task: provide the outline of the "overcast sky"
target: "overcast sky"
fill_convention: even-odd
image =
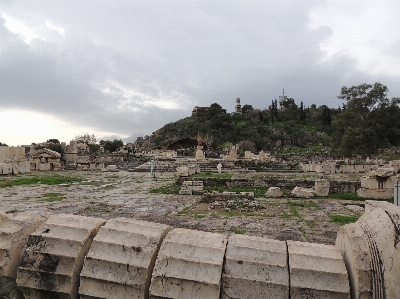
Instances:
[[[52,138],[67,142],[78,134],[93,133],[100,139],[113,139],[118,136],[126,141],[135,141],[137,136],[150,134],[165,124],[191,115],[192,107],[218,103],[229,112],[234,111],[235,99],[239,97],[242,105],[250,104],[255,108],[264,109],[285,90],[285,95],[294,98],[297,104],[337,106],[342,103],[337,97],[342,86],[380,82],[389,88],[389,97],[400,96],[400,0],[354,1],[302,1],[298,0],[288,1],[190,1],[138,1],[28,0],[24,1],[0,0],[0,142],[15,145],[37,143]]]

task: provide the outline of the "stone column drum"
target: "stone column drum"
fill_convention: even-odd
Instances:
[[[336,245],[342,252],[350,278],[350,286],[353,299],[362,299],[366,298],[383,299],[396,299],[400,297],[400,207],[394,205],[384,201],[366,201],[365,215],[364,213],[355,224],[342,226],[338,233]]]
[[[160,245],[170,227],[166,225],[137,220],[126,218],[116,218],[107,222],[100,230],[94,239],[90,249],[85,259],[84,266],[81,274],[79,294],[81,299],[90,298],[125,299],[132,298],[148,298],[148,292],[150,284],[151,276]]]
[[[23,249],[28,239],[29,234],[33,232],[48,218],[50,214],[43,211],[37,212],[23,212],[19,213],[14,216],[9,216],[3,213],[0,213],[0,298],[8,298],[10,299],[23,298],[21,292],[17,290],[17,286],[15,281],[17,274],[17,266]]]
[[[309,243],[294,241],[287,241],[288,247],[290,275],[290,299],[316,298],[321,299],[350,299],[350,293],[348,277],[344,262],[339,250],[337,250],[335,246]]]
[[[29,237],[27,244],[22,252],[17,275],[17,285],[22,291],[26,299],[42,299],[47,298],[74,299],[78,298],[79,279],[79,275],[82,269],[84,258],[88,251],[94,237],[100,228],[105,222],[105,220],[96,218],[63,214],[61,215],[53,215],[33,233]]]
[[[150,289],[150,299],[163,298],[188,299],[219,299],[220,295],[220,288],[223,263],[227,241],[227,239],[224,235],[220,234],[178,228],[171,231],[166,237],[160,249],[153,273]]]
[[[245,298],[249,299],[270,298],[280,298],[284,299],[289,298],[289,277],[286,242],[253,236],[241,235],[234,234],[228,240],[225,261],[222,278],[222,294],[221,299],[228,299]]]

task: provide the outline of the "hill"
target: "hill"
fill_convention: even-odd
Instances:
[[[323,152],[329,151],[334,155],[370,155],[385,147],[396,146],[400,144],[400,98],[387,99],[386,94],[388,89],[378,82],[373,85],[364,84],[357,86],[343,87],[338,97],[347,101],[342,108],[335,109],[324,105],[317,107],[313,105],[304,109],[302,101],[299,107],[292,98],[280,97],[279,108],[276,100],[272,102],[269,108],[263,110],[255,109],[250,105],[244,105],[239,113],[228,113],[217,103],[212,104],[208,109],[201,109],[195,110],[192,116],[167,124],[145,139],[138,139],[135,144],[137,150],[162,149],[179,149],[192,148],[201,144],[207,151],[220,150],[227,144],[239,144],[242,150],[258,151],[262,150],[283,152],[290,151],[304,152],[308,151]]]

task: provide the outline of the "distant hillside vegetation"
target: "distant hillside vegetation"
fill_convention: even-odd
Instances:
[[[208,150],[222,149],[227,143],[240,144],[242,149],[256,151],[264,150],[273,151],[298,150],[299,152],[309,150],[329,150],[332,154],[349,156],[357,154],[364,155],[370,155],[383,148],[400,145],[400,98],[387,99],[387,87],[379,83],[374,83],[342,88],[339,98],[348,102],[341,108],[330,108],[325,105],[319,107],[315,105],[305,108],[301,102],[299,107],[293,99],[285,97],[282,106],[278,109],[276,100],[272,102],[270,108],[262,110],[255,109],[250,105],[244,105],[241,113],[234,113],[230,114],[217,103],[212,104],[208,110],[200,110],[192,116],[167,124],[155,132],[148,139],[135,142],[137,149],[147,150],[152,148],[167,149],[175,149],[193,147],[201,144]]]
[[[282,109],[273,111],[269,109],[263,110],[254,109],[249,105],[244,105],[243,112],[230,114],[218,104],[213,103],[207,111],[201,111],[194,115],[172,123],[167,124],[153,134],[151,141],[154,148],[173,149],[202,145],[209,149],[222,148],[226,143],[241,144],[244,149],[256,151],[265,150],[278,150],[286,146],[307,147],[317,144],[321,146],[329,146],[329,142],[333,129],[326,110],[327,106],[309,108],[304,110],[306,118],[300,119],[301,110],[292,100]],[[339,113],[337,109],[329,109],[331,114]]]

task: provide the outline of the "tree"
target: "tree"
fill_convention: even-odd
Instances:
[[[97,140],[94,134],[91,135],[87,133],[84,133],[86,134],[76,136],[72,141],[74,141],[78,143],[84,143],[88,145],[91,144],[96,144],[97,142]]]
[[[62,155],[64,154],[64,150],[60,143],[56,144],[57,143],[52,143],[45,147],[53,151],[60,153]]]
[[[300,113],[300,119],[304,125],[305,118],[306,120],[306,115],[304,109],[303,103],[301,100]]]
[[[48,143],[60,144],[59,140],[57,139],[48,139],[47,142]]]
[[[329,107],[325,105],[323,105],[321,106],[322,114],[322,125],[326,126],[330,126],[331,124],[331,111]]]
[[[348,101],[343,107],[342,112],[336,115],[335,120],[337,129],[333,135],[332,142],[332,147],[345,155],[361,154],[370,155],[378,150],[390,144],[394,144],[399,142],[400,123],[399,119],[400,117],[399,98],[394,98],[390,101],[387,97],[388,88],[380,83],[372,84],[363,84],[349,88],[343,87],[338,98]]]
[[[115,139],[114,141],[105,141],[103,146],[105,151],[108,151],[110,153],[114,152],[121,148],[123,146],[123,142],[124,141]]]
[[[5,143],[4,143],[0,142],[0,146],[9,146]]]
[[[254,110],[254,107],[253,109],[252,105],[245,104],[242,108],[242,113],[248,113]]]

